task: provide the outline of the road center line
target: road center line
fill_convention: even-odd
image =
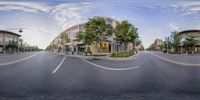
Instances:
[[[53,74],[56,73],[56,72],[61,66],[66,58],[66,56],[65,56],[58,66],[56,67],[57,68],[52,71]]]
[[[110,68],[99,65],[98,65],[94,63],[90,62],[87,60],[83,58],[82,59],[82,60],[90,64],[99,68],[109,70],[120,71],[125,70],[129,70],[137,68],[141,67],[139,66],[132,67],[126,68]]]
[[[41,52],[34,54],[30,56],[17,60],[3,63],[0,63],[0,66],[14,64],[20,62],[21,62],[28,59],[33,57],[39,54]]]

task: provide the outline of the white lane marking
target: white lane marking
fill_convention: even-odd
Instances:
[[[98,65],[94,63],[90,62],[87,60],[83,58],[82,59],[82,60],[92,65],[102,69],[111,70],[118,71],[125,70],[129,70],[137,68],[141,67],[139,66],[132,67],[126,68],[110,68],[99,65]]]
[[[39,54],[40,52],[37,53],[32,55],[18,60],[7,62],[4,63],[0,63],[0,66],[14,64],[20,62],[21,62],[28,59],[33,57]]]
[[[53,74],[56,73],[56,72],[61,66],[66,58],[66,56],[65,56],[58,66],[56,67],[57,68],[52,71]]]

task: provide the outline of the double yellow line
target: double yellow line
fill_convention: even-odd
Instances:
[[[159,56],[155,54],[151,54],[165,61],[175,64],[187,66],[200,66],[200,64],[192,64],[180,62],[172,60]]]
[[[26,60],[39,54],[41,52],[37,53],[33,55],[27,57],[17,60],[3,63],[0,63],[0,66],[8,65],[13,64]]]

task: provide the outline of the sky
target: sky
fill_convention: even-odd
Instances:
[[[46,48],[55,37],[60,33],[71,26],[87,22],[89,18],[96,16],[104,16],[114,18],[120,21],[126,20],[138,28],[139,35],[145,48],[147,48],[157,38],[163,39],[168,36],[169,36],[172,31],[180,31],[192,29],[200,29],[200,0],[0,0],[0,30],[8,30],[22,35],[22,37],[28,44],[33,45],[37,45],[41,48]],[[18,33],[18,28],[23,28],[23,33]]]

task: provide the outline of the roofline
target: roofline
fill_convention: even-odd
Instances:
[[[60,33],[53,39],[51,43],[59,37],[59,36],[67,31],[73,27],[83,25],[87,24],[85,23],[81,23],[70,27],[66,29]]]
[[[179,32],[179,34],[183,34],[189,32],[199,32],[200,34],[200,30],[186,30]]]
[[[84,25],[87,23],[80,23],[82,24],[78,24],[70,27],[63,31],[62,33],[74,27]]]
[[[20,37],[22,36],[16,33],[4,30],[0,30],[0,32],[5,33],[16,35],[16,36]]]

